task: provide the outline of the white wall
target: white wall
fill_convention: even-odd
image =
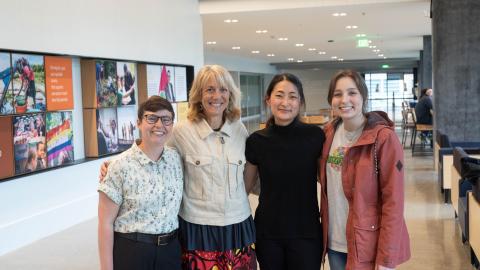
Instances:
[[[197,71],[203,64],[203,48],[201,19],[198,10],[197,0],[139,0],[135,1],[117,0],[89,0],[75,1],[53,0],[46,1],[27,0],[23,1],[3,1],[0,25],[6,25],[2,31],[2,39],[0,45],[1,49],[20,50],[85,56],[193,65]],[[98,172],[102,159],[101,159],[0,183],[0,255],[96,216]],[[79,58],[73,58],[73,85],[75,108],[73,112],[75,159],[84,158],[82,109]]]
[[[276,67],[265,61],[259,60],[257,59],[247,58],[219,53],[210,51],[205,51],[205,64],[217,64],[223,66],[230,71],[247,72],[257,73],[272,74],[278,73]]]

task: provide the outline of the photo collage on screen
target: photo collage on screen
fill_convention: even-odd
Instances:
[[[9,52],[0,52],[0,125],[2,130],[0,134],[1,139],[0,148],[1,158],[0,171],[1,169],[0,179],[63,165],[73,162],[73,137],[72,114],[73,107],[72,62],[71,58]]]

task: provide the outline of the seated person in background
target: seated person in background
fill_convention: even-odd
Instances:
[[[433,90],[430,88],[422,89],[420,98],[415,108],[416,120],[417,124],[421,124],[432,125],[433,123],[433,107],[432,98]],[[432,144],[432,131],[425,131],[420,134],[421,136],[422,142],[426,142],[427,137],[430,140],[430,144]]]

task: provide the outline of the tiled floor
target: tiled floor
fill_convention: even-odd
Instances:
[[[398,269],[419,270],[435,269],[470,270],[474,269],[470,264],[469,250],[468,246],[462,245],[459,228],[454,218],[453,209],[450,204],[444,204],[437,183],[437,176],[433,169],[433,157],[411,157],[410,150],[405,150],[406,185],[406,201],[405,214],[411,239],[412,257],[410,261],[398,267]],[[21,249],[0,257],[0,269],[17,270],[35,269],[40,270],[75,270],[98,269],[98,264],[96,240],[97,235],[96,230],[97,220],[93,219],[47,238],[41,240]],[[256,199],[253,195],[251,201],[253,207],[257,204]]]

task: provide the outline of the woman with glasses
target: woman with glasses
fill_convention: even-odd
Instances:
[[[256,269],[256,257],[254,249],[255,229],[244,183],[243,172],[245,164],[245,143],[248,133],[240,119],[240,93],[228,71],[219,65],[207,65],[200,70],[194,81],[190,93],[188,119],[175,126],[170,144],[178,150],[184,162],[185,181],[182,206],[179,213],[180,235],[183,250],[182,261],[183,269]]]
[[[172,106],[167,100],[157,96],[153,96],[139,106],[138,112],[137,125],[141,132],[141,138],[127,150],[113,159],[108,166],[108,172],[99,185],[99,204],[98,209],[99,223],[98,228],[100,263],[102,270],[141,269],[147,270],[160,269],[180,269],[181,250],[177,230],[179,225],[177,217],[182,197],[183,177],[181,158],[176,150],[164,145],[172,133],[174,113]]]

